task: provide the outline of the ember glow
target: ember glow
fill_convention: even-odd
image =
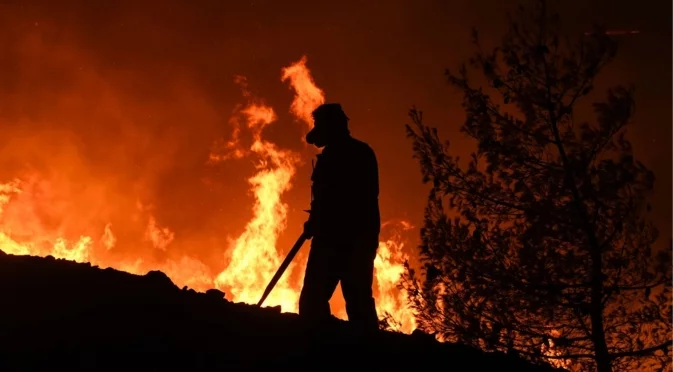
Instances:
[[[284,258],[285,252],[278,247],[278,239],[286,229],[289,205],[282,197],[290,189],[299,165],[306,160],[298,152],[280,147],[265,137],[264,130],[271,126],[293,125],[279,121],[277,111],[248,90],[246,77],[237,76],[235,82],[242,90],[242,102],[235,109],[229,121],[230,135],[228,139],[214,137],[211,152],[202,160],[211,170],[229,162],[252,162],[255,170],[246,178],[254,201],[250,208],[252,215],[242,233],[223,248],[218,262],[206,262],[180,250],[180,236],[154,216],[155,207],[138,199],[134,213],[128,218],[143,238],[135,244],[153,247],[151,251],[119,248],[126,229],[107,221],[83,226],[88,213],[95,213],[86,203],[87,198],[77,199],[78,193],[71,190],[81,181],[75,178],[69,179],[67,168],[59,176],[45,175],[36,170],[0,184],[0,249],[9,254],[50,256],[143,274],[150,270],[162,270],[178,285],[204,291],[210,288],[222,289],[229,300],[254,304],[258,301],[264,289]],[[384,223],[384,234],[375,263],[375,291],[379,316],[390,314],[404,333],[415,329],[413,314],[406,306],[405,293],[397,287],[405,260],[404,241],[399,233],[413,228],[408,222]],[[311,111],[326,100],[323,91],[314,83],[305,56],[281,70],[280,83],[287,83],[295,95],[289,111],[303,125],[304,133],[312,128]],[[287,271],[266,301],[267,306],[280,306],[285,312],[296,312],[305,261],[297,260]],[[336,308],[332,311],[343,318],[344,308]],[[78,215],[82,217],[82,223],[77,223]],[[93,188],[93,193],[102,191]]]

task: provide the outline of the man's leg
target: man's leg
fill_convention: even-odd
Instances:
[[[318,239],[313,238],[310,250],[304,278],[304,281],[299,301],[299,314],[307,319],[321,321],[329,318],[331,314],[329,305],[329,301],[333,294],[337,286],[339,278],[334,267],[335,261],[332,256],[334,253],[334,249]]]
[[[376,255],[376,249],[371,247],[363,246],[349,247],[350,254],[347,261],[341,276],[341,282],[342,290],[346,304],[346,309],[349,321],[355,326],[361,329],[370,330],[378,330],[378,319],[372,290],[374,270],[374,262]]]

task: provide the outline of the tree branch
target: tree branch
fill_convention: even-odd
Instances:
[[[661,285],[667,283],[671,280],[668,278],[662,278],[662,279],[654,283],[646,285],[627,287],[619,286],[619,285],[607,287],[606,289],[610,289],[615,290],[617,289],[621,291],[625,291],[640,290],[651,289]]]
[[[628,357],[640,357],[649,355],[657,351],[665,351],[672,347],[671,343],[672,342],[668,341],[658,345],[643,349],[639,350],[627,351],[616,353],[611,354],[611,358],[614,359]]]

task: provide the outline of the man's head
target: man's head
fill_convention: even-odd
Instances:
[[[334,141],[349,135],[348,124],[349,119],[344,112],[339,103],[327,103],[321,105],[312,112],[314,123],[314,127],[306,136],[306,142],[320,148],[325,146]]]

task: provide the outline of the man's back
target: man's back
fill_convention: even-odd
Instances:
[[[378,178],[378,167],[376,157],[370,146],[361,141],[349,136],[347,139],[327,146],[320,155],[312,176],[313,184],[312,188],[314,199],[311,209],[316,218],[317,223],[316,236],[378,238],[380,230],[380,216],[378,202],[379,187]]]

